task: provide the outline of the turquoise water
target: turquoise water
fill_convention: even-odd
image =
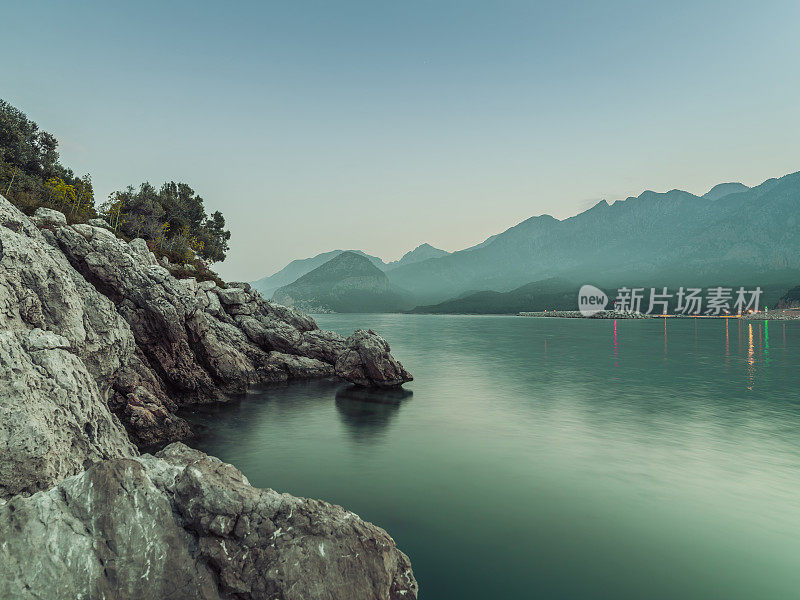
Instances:
[[[388,530],[412,561],[424,600],[563,598],[619,599],[783,599],[800,597],[800,324],[705,320],[636,320],[617,321],[504,317],[407,315],[324,315],[317,318],[320,326],[347,334],[357,327],[373,327],[390,341],[393,353],[416,376],[405,399],[392,394],[366,397],[336,382],[318,382],[277,386],[229,406],[195,413],[191,418],[210,427],[198,447],[240,467],[253,484],[338,503]]]

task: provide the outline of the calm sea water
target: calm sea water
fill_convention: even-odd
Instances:
[[[210,429],[198,446],[241,469],[254,485],[332,501],[387,529],[412,561],[424,600],[564,598],[611,599],[784,599],[800,597],[800,324],[704,320],[595,320],[413,315],[326,315],[318,317],[319,326],[348,334],[358,327],[373,327],[391,342],[393,353],[417,378],[405,388],[414,394],[363,394],[333,382],[282,385],[222,408],[195,413],[192,418]]]

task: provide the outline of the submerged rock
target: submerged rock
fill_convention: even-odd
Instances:
[[[178,443],[155,455],[105,461],[49,490],[29,497],[16,497],[0,507],[0,597],[25,599],[124,598],[151,599],[219,599],[224,598],[306,600],[415,600],[418,588],[409,561],[386,532],[338,506],[251,487],[245,477],[232,466]],[[47,538],[47,550],[32,541]]]
[[[373,331],[360,329],[354,332],[346,341],[346,348],[337,358],[335,370],[337,375],[357,385],[367,387],[394,388],[414,379],[411,375],[390,353],[389,343]]]

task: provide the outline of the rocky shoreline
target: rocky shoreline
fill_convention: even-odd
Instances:
[[[154,257],[143,240],[123,241],[101,223],[68,225],[63,214],[42,208],[29,219],[0,195],[0,540],[0,598],[281,598],[416,599],[417,587],[408,560],[385,532],[339,507],[252,488],[235,468],[176,443],[154,456],[140,455],[137,448],[192,439],[191,426],[176,414],[179,408],[199,403],[220,402],[253,386],[292,379],[336,376],[360,385],[393,388],[412,378],[391,355],[388,343],[372,331],[358,331],[348,338],[319,329],[310,316],[266,301],[246,284],[218,284],[177,278]]]

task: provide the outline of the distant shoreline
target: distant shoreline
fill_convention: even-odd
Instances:
[[[519,312],[516,316],[527,317],[570,318],[613,319],[656,319],[663,318],[686,319],[728,319],[785,321],[794,320],[800,320],[800,310],[777,310],[739,315],[692,315],[670,314],[654,315],[638,313],[615,311],[602,311],[591,316],[585,316],[579,311],[553,311]]]

